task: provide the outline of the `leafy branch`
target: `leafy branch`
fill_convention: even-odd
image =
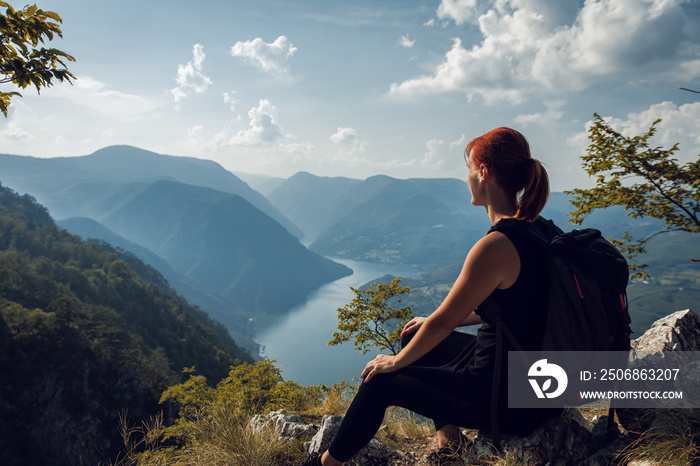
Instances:
[[[65,61],[76,61],[71,55],[54,48],[45,48],[41,45],[57,36],[63,37],[60,27],[62,20],[55,12],[41,10],[35,5],[16,10],[4,1],[0,1],[0,8],[4,8],[5,12],[0,12],[0,83],[13,83],[22,90],[33,85],[39,93],[42,88],[51,86],[55,80],[71,82],[75,77],[66,67]],[[22,95],[18,92],[0,92],[0,111],[7,117],[12,97]]]
[[[574,224],[581,224],[586,216],[595,210],[616,206],[623,206],[629,216],[635,219],[645,217],[664,220],[664,227],[646,238],[634,238],[626,231],[621,239],[610,239],[628,257],[633,278],[648,278],[647,265],[636,262],[637,256],[645,253],[648,243],[659,234],[676,231],[700,233],[700,155],[696,161],[680,165],[673,156],[678,150],[678,144],[674,144],[671,148],[651,147],[649,141],[655,133],[660,120],[656,120],[642,136],[626,137],[612,129],[599,115],[594,114],[594,122],[589,131],[590,144],[586,155],[582,157],[583,165],[589,176],[596,176],[596,185],[589,189],[575,189],[564,193],[573,196],[571,201],[576,210],[569,214]]]

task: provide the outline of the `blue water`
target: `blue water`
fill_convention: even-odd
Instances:
[[[337,328],[337,309],[350,302],[354,298],[349,286],[357,288],[368,282],[387,274],[404,277],[417,277],[423,270],[416,266],[402,266],[379,264],[373,264],[333,258],[337,262],[343,263],[354,271],[352,275],[327,284],[312,293],[304,303],[293,308],[284,316],[276,316],[274,322],[268,324],[258,321],[256,341],[264,347],[261,356],[276,360],[276,366],[282,370],[283,377],[303,385],[331,384],[343,381],[351,381],[353,377],[358,377],[368,360],[378,353],[378,348],[364,355],[354,350],[352,342],[334,346],[327,346]]]

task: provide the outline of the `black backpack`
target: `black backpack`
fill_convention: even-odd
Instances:
[[[575,230],[565,233],[551,221],[540,218],[535,222],[546,222],[545,228],[514,219],[502,219],[488,231],[516,232],[546,247],[548,254],[549,280],[548,305],[542,351],[629,351],[631,330],[626,291],[629,275],[627,262],[617,249],[604,238],[599,230],[589,229]],[[522,349],[501,318],[499,309],[493,298],[489,298],[479,308],[479,314],[485,321],[496,325],[496,356],[492,402],[492,426],[494,438],[498,439],[499,433],[497,417],[499,384],[503,355],[503,344],[502,335],[506,335],[515,349]],[[614,428],[614,409],[611,405],[608,420],[609,432]]]

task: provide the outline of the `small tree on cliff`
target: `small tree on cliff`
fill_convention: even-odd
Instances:
[[[395,298],[395,303],[402,304],[402,299],[396,297],[410,292],[410,288],[400,286],[401,278],[397,277],[389,284],[383,284],[371,283],[369,290],[361,290],[350,287],[355,296],[351,302],[338,310],[338,332],[333,333],[333,338],[327,345],[334,346],[352,339],[356,350],[364,354],[373,346],[388,350],[395,355],[400,349],[401,330],[406,323],[414,317],[411,305],[398,309],[389,303]]]
[[[12,83],[22,90],[31,85],[39,92],[42,88],[51,86],[55,80],[69,82],[76,77],[67,70],[64,61],[74,61],[73,57],[57,49],[40,47],[44,42],[53,40],[55,35],[63,37],[59,24],[63,21],[57,13],[40,9],[35,5],[26,7],[21,10],[15,10],[7,3],[0,0],[0,5],[5,11],[0,11],[0,83]],[[0,92],[0,110],[6,118],[12,97],[22,95],[18,92]]]
[[[584,167],[590,176],[596,176],[596,186],[589,189],[576,189],[564,192],[573,196],[572,202],[576,209],[569,214],[574,224],[580,224],[592,211],[613,206],[623,206],[632,218],[648,217],[663,220],[664,224],[662,229],[645,238],[634,238],[625,232],[620,240],[611,240],[629,259],[633,278],[650,277],[646,270],[647,265],[636,263],[637,256],[646,252],[648,242],[661,233],[676,231],[700,233],[700,154],[696,161],[680,165],[673,155],[678,149],[678,144],[674,144],[669,150],[650,146],[649,141],[656,131],[656,127],[661,120],[656,120],[644,135],[632,137],[626,137],[615,131],[598,115],[594,114],[595,121],[589,130],[590,143],[586,155],[582,157]]]

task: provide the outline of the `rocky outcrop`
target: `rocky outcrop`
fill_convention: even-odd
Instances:
[[[700,351],[700,317],[689,309],[676,312],[660,319],[653,323],[650,329],[645,332],[642,336],[632,341],[632,349],[637,352],[650,353],[665,351]]]
[[[630,440],[613,431],[612,436],[607,430],[608,423],[607,416],[596,417],[592,421],[586,419],[577,408],[566,408],[559,417],[548,420],[527,436],[500,436],[500,453],[495,449],[493,437],[485,433],[478,433],[463,464],[488,464],[496,454],[506,454],[514,464],[525,464],[559,466],[563,465],[604,466],[616,464],[619,454]],[[674,313],[655,322],[649,330],[632,342],[631,363],[640,364],[647,358],[653,358],[669,351],[700,351],[700,317],[688,309]],[[281,412],[272,412],[266,416],[256,416],[251,421],[251,425],[261,428],[265,425],[273,425],[284,439],[312,439],[304,444],[309,453],[322,453],[328,448],[342,420],[342,416],[324,416],[319,426],[305,424],[300,416],[288,416]],[[378,440],[374,439],[351,460],[347,465],[428,465],[427,457],[418,457],[408,452],[399,451]],[[657,409],[625,409],[617,411],[620,422],[625,429],[632,432],[643,432],[653,427]],[[683,371],[689,373],[692,380],[683,383],[700,386],[700,363],[693,362]]]
[[[268,426],[273,427],[279,435],[280,439],[288,441],[310,439],[303,444],[309,454],[321,454],[328,449],[336,433],[343,418],[342,416],[330,415],[323,416],[320,425],[304,424],[302,418],[297,415],[288,415],[281,411],[274,411],[266,415],[255,415],[250,422],[251,427],[260,430]],[[365,465],[380,466],[394,464],[417,464],[412,454],[399,451],[376,439],[372,440],[346,464],[350,466],[358,466]]]
[[[632,341],[632,349],[630,357],[630,367],[640,368],[645,367],[653,367],[666,357],[668,352],[682,352],[700,351],[700,316],[688,309],[673,313],[656,321],[643,335]],[[616,410],[621,425],[630,432],[639,434],[649,431],[654,424],[658,410],[653,408],[624,408]],[[700,385],[700,363],[696,361],[681,366],[681,371],[685,376],[676,383],[675,389],[683,391],[685,395],[695,393]]]
[[[498,454],[507,454],[515,464],[544,465],[575,465],[596,466],[609,465],[623,443],[620,439],[611,443],[607,434],[607,416],[596,418],[592,421],[585,418],[577,408],[566,408],[559,417],[548,420],[527,436],[501,436],[500,445],[500,452],[496,451],[494,439],[488,434],[479,433],[466,459],[466,464],[480,464]]]
[[[251,418],[249,425],[254,429],[261,432],[265,427],[269,426],[273,427],[281,439],[293,439],[306,438],[314,436],[318,430],[318,426],[311,424],[305,424],[302,417],[298,415],[288,415],[281,411],[272,411],[267,415],[256,415]]]

